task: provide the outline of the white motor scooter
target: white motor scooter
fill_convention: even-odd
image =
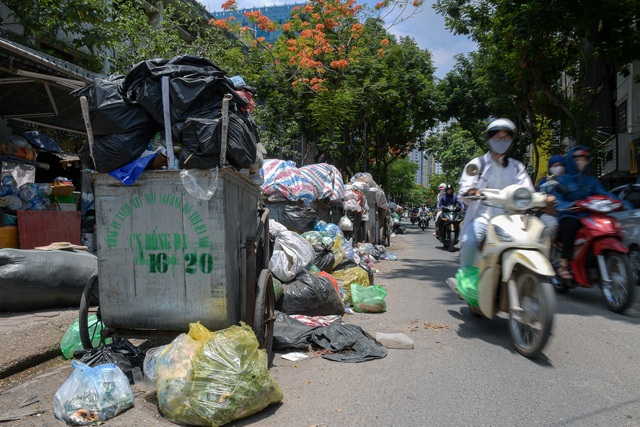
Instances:
[[[545,226],[537,217],[525,214],[528,209],[546,206],[546,193],[533,193],[526,188],[518,185],[511,185],[501,190],[491,189],[483,189],[480,196],[467,197],[468,200],[482,200],[484,204],[503,209],[501,214],[488,219],[486,238],[480,253],[479,278],[477,290],[477,307],[468,304],[473,315],[482,315],[490,319],[500,312],[508,313],[509,331],[516,349],[521,354],[527,357],[535,357],[546,345],[551,332],[556,305],[555,291],[549,281],[556,275],[548,258],[550,246],[549,238],[544,231]],[[463,299],[457,288],[456,278],[449,278],[446,283]]]

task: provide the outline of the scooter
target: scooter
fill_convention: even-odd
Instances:
[[[471,293],[463,292],[454,278],[447,279],[447,283],[461,298],[467,301],[472,314],[492,318],[499,312],[507,312],[510,335],[517,351],[526,357],[532,358],[539,354],[545,346],[551,333],[556,306],[556,296],[550,281],[556,275],[548,257],[550,242],[544,231],[544,225],[538,218],[525,214],[530,208],[546,206],[546,193],[533,193],[526,188],[518,185],[511,185],[502,190],[492,189],[483,189],[480,196],[467,197],[468,200],[481,200],[485,203],[503,210],[501,214],[492,218],[487,218],[488,222],[486,239],[481,249],[477,287],[477,306],[468,302],[473,300]]]
[[[415,212],[411,212],[410,217],[410,221],[412,225],[416,225],[415,224],[417,221],[417,214]]]
[[[460,224],[463,219],[460,206],[456,205],[442,206],[441,225],[438,233],[438,237],[444,248],[450,252],[454,251],[455,246],[458,242],[460,228]]]
[[[622,203],[603,195],[597,195],[576,202],[571,209],[578,211],[587,211],[590,215],[580,219],[582,226],[576,237],[573,251],[574,255],[570,265],[574,275],[574,280],[565,280],[558,275],[554,284],[558,293],[566,293],[569,289],[577,286],[586,287],[599,286],[605,303],[610,310],[617,313],[622,313],[627,309],[633,300],[634,290],[634,284],[628,252],[630,252],[623,242],[621,223],[607,214],[611,212],[623,209]],[[554,266],[558,267],[562,247],[561,243],[557,242],[552,249],[552,254],[551,258]]]
[[[419,226],[423,232],[429,226],[429,222],[430,218],[429,219],[429,214],[425,212],[424,212],[420,214],[419,221]]]

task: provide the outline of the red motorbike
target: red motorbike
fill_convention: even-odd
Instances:
[[[554,283],[557,292],[564,293],[575,286],[588,287],[599,286],[606,304],[611,311],[618,313],[624,312],[633,300],[634,287],[628,254],[629,250],[623,242],[621,224],[607,213],[623,209],[622,203],[606,196],[598,195],[576,202],[571,209],[577,211],[587,211],[589,215],[580,219],[582,227],[577,234],[573,251],[573,259],[570,265],[574,276],[573,280],[566,280],[557,275]],[[557,268],[562,250],[562,244],[557,242],[552,248],[552,262]]]

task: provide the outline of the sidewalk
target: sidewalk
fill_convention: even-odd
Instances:
[[[78,308],[70,308],[56,308],[25,312],[0,312],[0,379],[28,369],[38,364],[61,355],[60,342],[67,329],[78,316]]]

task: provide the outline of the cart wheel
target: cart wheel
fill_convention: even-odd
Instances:
[[[270,270],[264,268],[260,274],[258,281],[255,305],[254,330],[259,343],[259,347],[266,350],[268,358],[270,359],[272,350],[275,316],[275,297],[273,285],[273,278]]]
[[[95,348],[93,344],[95,336],[99,333],[98,327],[101,321],[99,306],[99,295],[98,272],[96,271],[89,278],[84,288],[80,303],[78,325],[80,338],[84,349],[90,349]],[[89,323],[89,316],[96,315],[97,319]]]

